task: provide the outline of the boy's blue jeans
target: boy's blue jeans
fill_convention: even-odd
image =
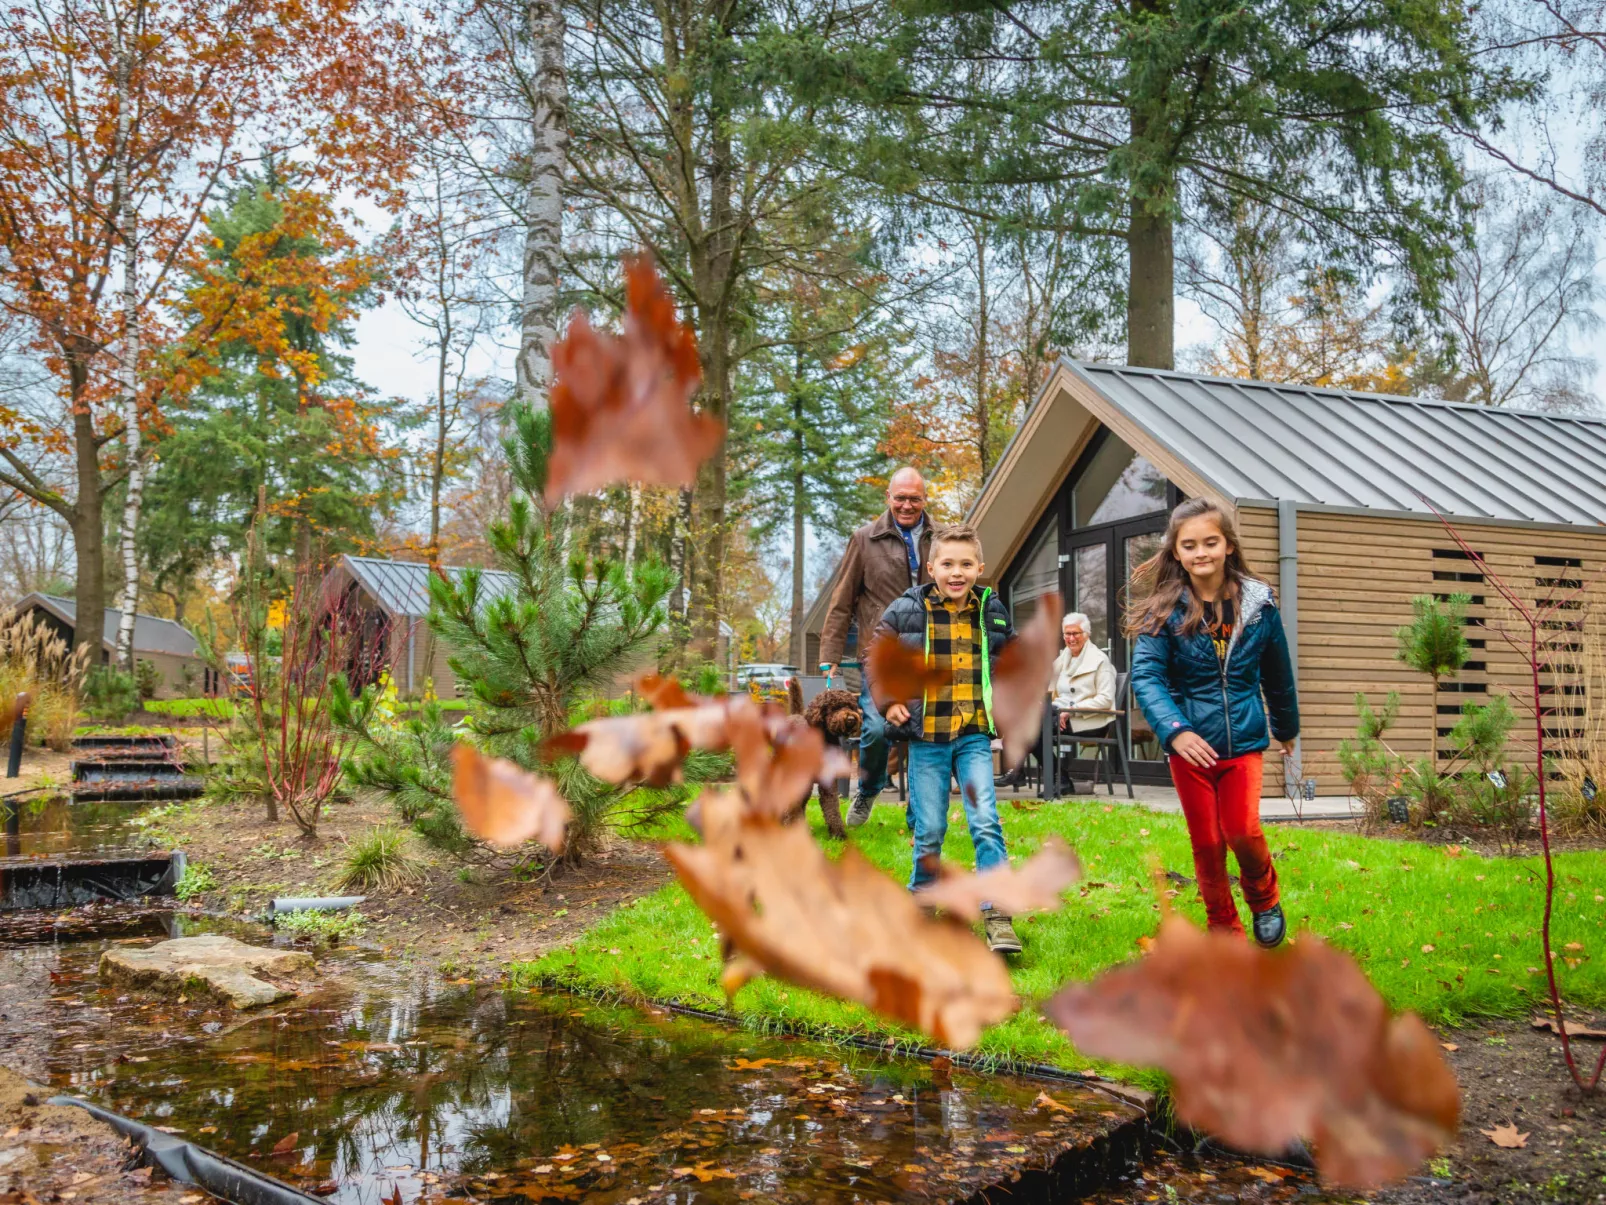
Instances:
[[[990,737],[972,732],[947,743],[913,739],[908,745],[909,813],[914,835],[914,865],[908,887],[914,891],[933,880],[947,830],[950,775],[957,779],[967,816],[978,872],[1008,862],[997,808]]]
[[[865,678],[859,698],[862,714],[858,767],[857,794],[874,796],[887,786],[888,745],[885,737],[886,721],[877,708],[870,694],[868,683]]]

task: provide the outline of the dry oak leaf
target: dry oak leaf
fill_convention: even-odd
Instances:
[[[724,424],[689,407],[702,375],[694,334],[677,320],[676,307],[644,254],[625,262],[626,304],[620,336],[594,330],[583,313],[575,313],[564,336],[550,348],[554,382],[550,395],[553,441],[544,500],[550,508],[564,497],[627,481],[650,485],[687,487],[693,485],[699,465],[719,448]]]
[[[1108,972],[1090,984],[1070,985],[1044,1004],[1044,1011],[1085,1053],[1129,1064],[1162,1068],[1172,1077],[1178,1118],[1241,1150],[1275,1155],[1299,1137],[1315,1140],[1317,1168],[1332,1185],[1364,1190],[1407,1174],[1455,1135],[1461,1109],[1457,1084],[1432,1033],[1414,1014],[1390,1015],[1381,997],[1350,958],[1311,936],[1277,953],[1264,951],[1231,934],[1202,932],[1178,916],[1165,919],[1154,948],[1146,958]]]
[[[1479,1130],[1495,1145],[1507,1149],[1516,1149],[1525,1147],[1531,1132],[1519,1132],[1514,1124],[1506,1124],[1490,1129]]]
[[[929,663],[924,653],[905,646],[894,633],[882,632],[872,640],[865,658],[865,672],[869,680],[873,700],[883,715],[892,704],[907,704],[924,698],[928,691],[941,689],[952,681],[952,667]]]
[[[471,746],[460,743],[453,746],[453,791],[465,827],[475,836],[498,847],[509,848],[533,839],[554,853],[562,852],[571,809],[551,781],[524,771],[513,763],[481,754]]]
[[[1578,1022],[1564,1021],[1567,1036],[1573,1038],[1606,1039],[1606,1030],[1592,1028]],[[1556,1021],[1550,1016],[1536,1016],[1531,1019],[1532,1028],[1536,1030],[1545,1030],[1554,1034],[1558,1033]]]
[[[657,788],[681,780],[684,757],[690,749],[721,750],[727,746],[728,705],[723,702],[710,702],[695,706],[595,719],[547,739],[542,746],[542,755],[550,759],[567,754],[576,755],[585,770],[612,785],[638,781]]]
[[[910,894],[850,847],[838,861],[829,860],[803,825],[785,825],[741,811],[721,797],[733,794],[708,792],[702,797],[727,815],[719,824],[710,824],[704,811],[704,845],[667,844],[663,851],[690,895],[738,953],[721,981],[729,994],[759,972],[865,1005],[883,1015],[921,1030],[943,1045],[961,1049],[974,1043],[983,1027],[1006,1018],[1017,1007],[1005,966],[964,924],[925,916]]]
[[[778,819],[786,817],[808,799],[815,783],[848,775],[852,767],[838,746],[827,746],[824,734],[800,721],[788,722],[778,715],[773,725],[759,708],[743,700],[732,705],[727,726],[729,743],[735,758],[737,779],[751,811]]]
[[[1006,770],[1013,770],[1040,741],[1044,702],[1052,678],[1054,662],[1062,642],[1060,631],[1061,597],[1054,592],[1040,599],[1034,614],[1017,633],[1017,638],[1001,651],[992,675],[992,719],[1003,746],[1003,765]]]
[[[966,920],[979,920],[984,902],[1011,916],[1036,911],[1053,911],[1062,904],[1061,894],[1080,877],[1081,867],[1076,855],[1057,838],[1049,838],[1041,849],[1018,867],[1003,865],[978,873],[957,871],[945,866],[939,867],[937,880],[919,892],[916,898],[923,906],[942,909]]]

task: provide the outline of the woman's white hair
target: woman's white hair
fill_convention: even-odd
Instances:
[[[1087,615],[1079,612],[1071,612],[1065,614],[1062,620],[1061,627],[1074,624],[1079,627],[1091,637],[1091,623]]]

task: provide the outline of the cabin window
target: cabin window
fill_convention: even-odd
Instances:
[[[1077,529],[1131,518],[1167,509],[1167,479],[1151,464],[1111,433],[1106,434],[1074,485],[1072,501],[1072,522]]]

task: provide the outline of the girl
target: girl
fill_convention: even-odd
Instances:
[[[1243,894],[1252,911],[1255,940],[1267,949],[1281,944],[1286,930],[1272,858],[1259,823],[1263,752],[1272,736],[1291,755],[1299,729],[1296,691],[1287,643],[1271,587],[1251,574],[1230,519],[1214,502],[1193,498],[1173,510],[1161,551],[1135,571],[1125,630],[1136,639],[1131,680],[1136,701],[1169,755],[1170,770],[1189,829],[1197,877],[1210,928],[1244,933],[1225,869],[1229,847],[1238,863]]]

